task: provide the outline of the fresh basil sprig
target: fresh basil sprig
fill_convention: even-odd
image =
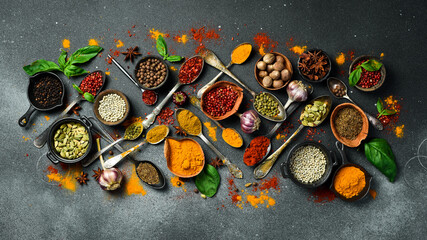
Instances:
[[[170,62],[178,62],[182,60],[183,59],[181,56],[173,55],[169,56],[168,53],[167,45],[164,39],[161,35],[159,35],[156,42],[156,48],[158,52],[163,58],[163,60],[166,60]]]
[[[93,103],[94,101],[94,97],[91,93],[87,92],[83,92],[76,84],[74,84],[72,85],[74,89],[78,91],[78,93],[83,95],[84,98],[88,101]]]
[[[197,189],[203,194],[204,194],[209,197],[213,197],[216,193],[220,182],[220,176],[216,168],[209,164],[207,164],[203,171],[196,177],[195,182]]]
[[[365,155],[370,162],[387,177],[388,177],[390,182],[393,182],[397,173],[397,167],[395,161],[395,157],[390,146],[386,140],[380,138],[376,138],[364,144]]]
[[[382,65],[383,64],[373,59],[369,59],[369,60],[356,67],[356,69],[351,72],[349,78],[349,84],[350,86],[354,86],[359,82],[362,72],[362,68],[363,68],[368,71],[378,71],[381,67]]]
[[[395,114],[396,112],[395,110],[391,109],[384,109],[383,103],[381,99],[379,98],[377,102],[377,109],[379,113],[378,117],[376,118],[379,118],[384,115],[386,116]]]
[[[81,75],[87,73],[85,70],[75,65],[75,64],[79,64],[84,63],[90,60],[94,57],[101,51],[104,50],[98,46],[87,46],[82,48],[81,48],[74,52],[68,60],[66,60],[67,56],[67,51],[62,50],[58,60],[59,67],[56,63],[42,59],[37,60],[31,64],[23,67],[24,71],[31,76],[39,72],[54,71],[60,71],[64,73],[68,78],[75,76]]]

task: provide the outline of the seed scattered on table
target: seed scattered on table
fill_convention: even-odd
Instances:
[[[108,122],[115,122],[123,118],[124,114],[126,110],[126,104],[123,98],[122,98],[118,95],[114,93],[110,94],[105,95],[99,103],[98,111],[102,119],[103,119]]]

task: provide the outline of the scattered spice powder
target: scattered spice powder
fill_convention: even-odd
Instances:
[[[131,174],[130,178],[125,182],[125,186],[124,186],[126,194],[129,196],[133,194],[136,195],[141,194],[142,196],[146,195],[146,192],[143,187],[138,176],[137,175],[136,170],[134,165],[132,165]]]
[[[401,110],[401,105],[395,96],[391,95],[390,96],[384,99],[384,108],[396,111],[396,113],[392,115],[384,116],[382,116],[379,118],[385,129],[388,133],[393,133],[397,135],[396,133],[402,134],[402,138],[403,136],[403,131],[404,125],[398,126],[400,125],[396,125],[399,119]],[[398,129],[397,131],[396,130],[399,126],[399,131]],[[378,116],[380,114],[377,114],[377,118]]]
[[[99,44],[97,40],[95,39],[89,39],[88,44],[90,46],[99,46]]]
[[[50,119],[50,117],[46,115],[43,117],[47,120],[45,121],[49,121]]]
[[[313,201],[315,203],[325,204],[325,203],[334,201],[336,196],[335,195],[328,187],[323,186],[318,188],[313,191],[311,196],[309,196],[308,200],[311,201]]]
[[[254,208],[258,208],[258,205],[261,204],[265,204],[266,206],[266,208],[268,208],[275,205],[276,201],[272,198],[265,194],[269,191],[266,191],[266,193],[262,192],[261,192],[259,197],[258,197],[254,195],[248,195],[246,196],[247,200]]]
[[[171,69],[169,70],[176,71],[177,71],[177,68],[173,66],[168,67]]]
[[[377,193],[375,190],[371,189],[370,188],[369,193],[373,199],[374,201],[376,199]]]
[[[186,44],[188,42],[188,38],[186,34],[182,34],[181,36],[179,35],[177,35],[173,37],[174,41],[178,42],[179,43]]]
[[[124,45],[124,44],[121,40],[117,40],[116,47],[119,48],[123,47]]]
[[[404,134],[404,126],[406,125],[402,125],[400,126],[396,126],[395,131],[394,129],[396,137],[401,138],[403,138]]]
[[[174,177],[171,177],[170,181],[173,187],[180,188],[182,188],[184,192],[187,192],[187,189],[185,185],[185,182],[180,179],[180,178],[176,176],[172,176]]]
[[[307,46],[294,46],[289,49],[296,54],[300,55],[306,51],[307,50]]]
[[[157,117],[157,120],[159,124],[168,125],[172,125],[174,123],[174,119],[173,117],[174,111],[168,107],[164,108],[163,108]]]
[[[153,39],[157,40],[158,36],[161,36],[165,38],[169,38],[170,36],[169,34],[161,32],[160,31],[153,28],[149,30],[150,34],[148,36],[152,38]]]
[[[216,133],[217,127],[212,125],[211,122],[204,122],[205,127],[208,129],[208,132],[211,139],[216,142],[217,140]]]
[[[278,46],[278,42],[277,41],[273,41],[266,33],[261,32],[256,34],[253,40],[254,40],[254,42],[258,47],[259,51],[261,55],[265,55],[266,52],[273,52],[276,48]]]
[[[198,28],[191,28],[190,33],[192,37],[192,38],[198,45],[198,46],[195,51],[196,55],[197,54],[201,52],[206,48],[205,44],[210,41],[213,40],[217,41],[220,40],[220,35],[216,32],[214,28],[208,28],[205,26]]]
[[[384,58],[385,54],[383,53],[380,54],[380,59],[382,60]]]
[[[338,65],[343,65],[345,62],[345,55],[342,51],[336,58],[336,61]]]
[[[64,39],[63,38],[62,43],[63,48],[70,48],[70,40],[66,39]]]
[[[57,182],[59,187],[65,189],[66,189],[72,192],[75,192],[77,188],[77,184],[76,177],[79,177],[82,170],[82,168],[80,164],[71,164],[71,165],[64,169],[65,173],[63,174],[56,168],[52,166],[48,166],[48,168],[43,172],[47,173],[46,178],[47,176],[48,182]]]

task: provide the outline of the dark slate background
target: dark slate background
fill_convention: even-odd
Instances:
[[[416,154],[418,146],[427,135],[425,76],[426,5],[424,1],[103,1],[16,1],[2,1],[0,12],[0,79],[3,89],[1,119],[1,176],[0,195],[1,211],[0,217],[1,239],[42,239],[149,238],[160,239],[183,238],[311,239],[315,238],[378,239],[425,239],[427,222],[425,209],[426,191],[410,189],[403,179],[404,164]],[[377,199],[368,198],[356,203],[349,203],[338,200],[322,205],[307,200],[311,193],[280,177],[280,192],[269,192],[276,201],[275,207],[267,209],[261,204],[257,210],[247,205],[242,210],[232,205],[228,195],[226,180],[229,175],[226,167],[219,170],[223,181],[215,198],[204,200],[191,192],[194,188],[194,182],[187,183],[189,194],[180,199],[183,190],[169,186],[163,191],[157,191],[145,186],[146,196],[111,195],[101,190],[93,180],[72,194],[55,186],[45,184],[36,168],[37,161],[48,149],[36,149],[31,142],[59,113],[61,109],[48,113],[52,120],[45,122],[44,113],[35,113],[30,121],[37,125],[21,129],[16,121],[27,109],[26,89],[28,77],[21,67],[41,58],[57,61],[64,37],[71,40],[71,52],[86,45],[89,38],[97,38],[105,49],[115,48],[114,38],[122,39],[126,47],[138,45],[143,54],[155,53],[154,43],[146,37],[150,28],[173,33],[204,25],[221,29],[222,41],[205,44],[227,64],[233,48],[239,43],[247,41],[252,43],[256,33],[265,32],[279,44],[276,50],[288,56],[295,69],[297,58],[286,46],[285,42],[294,36],[295,44],[324,49],[333,60],[339,53],[354,49],[356,56],[364,54],[378,56],[383,52],[387,75],[385,84],[375,93],[365,93],[351,88],[350,96],[368,112],[376,113],[375,103],[378,97],[396,96],[403,106],[399,124],[405,124],[405,138],[397,138],[393,133],[381,132],[370,129],[370,137],[385,137],[393,147],[399,171],[395,182],[391,183],[364,158],[363,150],[346,149],[349,160],[365,167],[374,177],[372,186],[378,193]],[[110,68],[111,74],[106,87],[122,90],[131,102],[133,116],[142,116],[153,109],[142,104],[140,91],[114,66],[106,64],[104,55],[83,66],[90,70]],[[252,169],[242,164],[243,149],[231,149],[221,140],[218,132],[219,141],[213,143],[244,171],[245,180],[236,180],[238,188],[253,180]],[[257,92],[262,90],[253,77],[253,67],[260,54],[256,50],[244,65],[232,67],[232,71]],[[153,160],[166,174],[169,181],[172,175],[166,168],[162,145],[145,147],[136,158]],[[192,56],[197,45],[191,40],[184,46],[167,39],[169,46],[183,56]],[[321,140],[331,151],[335,141],[327,121],[320,128],[327,132],[315,136],[315,140]],[[278,175],[278,165],[284,161],[291,147],[305,138],[306,128],[280,157],[272,173]],[[217,70],[207,66],[198,84],[205,84],[217,74]],[[78,83],[82,77],[69,80],[61,74],[67,86],[67,103],[75,93],[71,88],[71,83]],[[175,71],[160,92],[161,100],[177,80]],[[338,71],[347,70],[350,63],[346,62],[342,67],[334,63],[331,75],[346,79]],[[315,84],[314,96],[328,94],[325,84]],[[93,117],[91,104],[84,102],[81,113]],[[232,117],[222,123],[228,127],[238,127],[238,118]],[[263,119],[263,127],[259,134],[267,132],[273,125]],[[287,99],[285,91],[274,92],[284,104]],[[215,156],[202,142],[207,160]],[[122,55],[118,61],[132,69],[134,65],[123,62]],[[136,34],[130,39],[126,33],[129,28]],[[279,141],[273,140],[273,150],[279,146]],[[246,144],[255,136],[245,135]],[[41,164],[48,165],[46,158],[41,158]],[[345,101],[334,99],[335,106]],[[97,164],[85,169],[89,173]],[[290,121],[296,126],[295,114]],[[251,98],[245,93],[245,102]],[[25,142],[22,136],[31,138]],[[415,165],[415,170],[424,171]],[[300,78],[296,72],[293,78]],[[226,76],[224,80],[233,81]]]

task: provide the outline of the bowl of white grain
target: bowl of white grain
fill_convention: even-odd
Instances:
[[[106,125],[111,126],[117,125],[123,123],[127,117],[129,113],[130,107],[129,102],[126,96],[121,92],[117,90],[113,89],[107,89],[98,94],[98,95],[95,99],[93,107],[93,111],[97,119],[101,122]]]

